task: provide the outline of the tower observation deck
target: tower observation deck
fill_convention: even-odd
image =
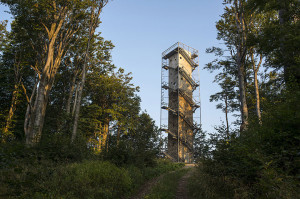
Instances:
[[[167,133],[167,142],[163,149],[165,155],[174,161],[178,162],[193,163],[193,142],[195,133],[200,130],[201,115],[200,92],[200,83],[198,55],[198,51],[184,44],[177,42],[162,53],[161,85],[161,112],[160,127],[161,131]]]

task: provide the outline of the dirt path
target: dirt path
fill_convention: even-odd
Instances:
[[[188,193],[188,180],[191,176],[193,173],[195,169],[194,168],[193,169],[194,165],[186,165],[186,167],[190,167],[191,168],[189,172],[188,170],[188,173],[187,173],[179,180],[176,194],[175,199],[187,199],[189,198]]]

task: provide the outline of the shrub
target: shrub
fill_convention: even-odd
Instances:
[[[231,138],[230,140],[221,139],[217,140],[214,148],[211,153],[213,156],[209,158],[201,160],[202,165],[199,169],[197,176],[194,180],[194,186],[192,190],[197,197],[210,198],[221,198],[226,195],[226,198],[273,198],[281,198],[290,199],[299,198],[299,179],[300,174],[299,165],[300,160],[299,156],[300,146],[299,142],[300,116],[299,112],[300,104],[300,93],[295,91],[292,93],[288,92],[283,96],[283,100],[280,102],[265,104],[265,109],[263,113],[263,120],[261,125],[256,121],[250,121],[248,129],[242,132],[240,136]]]
[[[56,198],[99,198],[97,199],[106,198],[118,198],[127,194],[130,192],[132,182],[128,173],[125,169],[118,167],[108,162],[92,161],[88,161],[81,163],[76,163],[69,165],[65,168],[61,168],[55,172],[52,178],[49,182],[49,186],[52,189],[47,193],[50,198],[54,196]]]
[[[153,167],[139,167],[132,165],[126,165],[122,168],[110,162],[96,161],[95,159],[100,157],[90,154],[90,150],[83,150],[73,144],[64,144],[64,139],[57,139],[54,137],[49,145],[42,143],[35,147],[29,148],[20,143],[16,143],[0,145],[0,198],[29,198],[31,199],[50,198],[115,198],[126,197],[134,193],[145,181],[164,173],[182,167],[184,164],[175,164],[167,160],[154,160]],[[76,153],[81,153],[77,158]]]

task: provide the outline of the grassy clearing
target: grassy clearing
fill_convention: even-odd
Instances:
[[[175,196],[176,191],[179,179],[180,179],[191,169],[180,169],[180,170],[166,174],[163,178],[159,183],[155,185],[151,191],[151,193],[146,196],[145,195],[145,199],[173,199]]]

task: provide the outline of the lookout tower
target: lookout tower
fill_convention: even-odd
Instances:
[[[200,128],[200,87],[199,83],[200,78],[199,76],[198,51],[182,43],[178,42],[173,45],[162,53],[161,90],[161,130],[168,134],[167,141],[165,148],[164,154],[174,161],[189,163],[193,162],[193,147],[194,135]]]

